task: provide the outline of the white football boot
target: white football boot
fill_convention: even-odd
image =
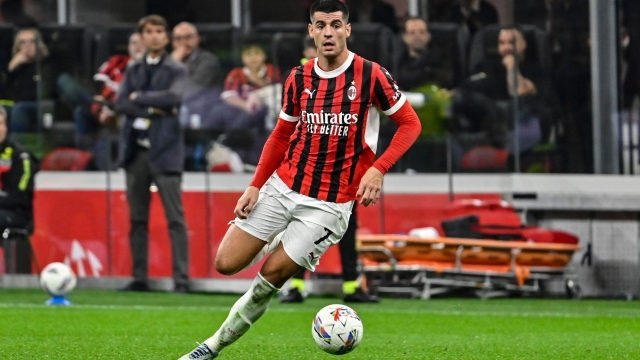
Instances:
[[[218,353],[212,352],[206,344],[202,343],[191,352],[181,357],[179,360],[209,360],[214,359],[218,357]]]

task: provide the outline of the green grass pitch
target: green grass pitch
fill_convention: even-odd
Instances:
[[[586,300],[579,301],[561,300],[515,299],[488,300],[466,299],[416,300],[384,299],[379,305],[354,305],[364,322],[364,338],[359,347],[341,359],[640,359],[640,302]],[[77,290],[69,298],[75,305],[69,308],[53,308],[42,305],[47,297],[40,290],[0,290],[0,359],[177,359],[214,332],[226,316],[237,295],[196,294],[186,295],[152,293],[138,294],[103,291]],[[311,322],[316,312],[325,305],[341,302],[339,298],[310,298],[303,304],[280,304],[275,300],[268,311],[243,338],[223,352],[220,359],[333,359],[316,347],[311,335]]]

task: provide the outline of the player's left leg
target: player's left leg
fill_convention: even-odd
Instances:
[[[215,334],[188,355],[183,356],[180,360],[198,359],[207,360],[215,358],[225,348],[237,340],[249,330],[250,326],[264,314],[272,298],[286,282],[303,267],[313,271],[322,255],[330,245],[338,242],[346,230],[349,213],[329,208],[322,209],[300,206],[304,209],[288,225],[283,234],[281,242],[264,264],[260,272],[256,277],[251,287],[234,305],[225,321]],[[341,207],[351,206],[348,204]]]
[[[305,282],[304,278],[306,273],[306,269],[302,268],[299,272],[295,274],[291,281],[291,287],[283,292],[283,294],[280,298],[280,303],[302,303],[304,300]]]

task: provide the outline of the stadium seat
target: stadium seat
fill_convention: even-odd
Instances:
[[[91,33],[84,26],[76,25],[45,25],[40,28],[43,39],[49,50],[49,61],[54,81],[61,73],[67,73],[85,83],[90,75],[89,63],[90,53]]]
[[[470,73],[473,73],[474,69],[487,58],[493,58],[499,61],[498,46],[498,38],[500,30],[504,27],[497,24],[488,26],[476,33],[473,38],[469,55],[469,64],[468,68]],[[536,61],[544,70],[551,71],[551,53],[548,36],[543,30],[531,25],[523,25],[518,28],[520,28],[527,42],[527,47],[525,55],[528,59]]]
[[[88,152],[77,149],[69,148],[58,148],[45,156],[41,163],[40,169],[43,171],[82,171],[90,168],[92,159],[92,154]]]
[[[303,46],[303,42],[308,33],[307,23],[303,22],[284,22],[282,23],[274,22],[259,23],[254,29],[254,33],[271,36],[271,52],[270,56],[274,64],[281,69],[283,76],[287,76],[288,72],[294,67],[300,65],[300,61],[302,57]]]
[[[271,54],[274,63],[281,69],[284,78],[286,77],[291,69],[301,64],[300,62],[302,58],[303,46],[305,35],[297,33],[275,33],[272,39]]]
[[[395,45],[393,32],[384,25],[375,23],[353,23],[351,35],[347,40],[348,48],[352,51],[366,59],[376,62],[383,66],[392,73],[396,70],[394,65],[393,54],[397,50]]]
[[[467,48],[469,41],[469,33],[466,27],[461,27],[457,24],[453,23],[438,23],[434,22],[429,24],[429,30],[432,36],[430,46],[437,48],[438,52],[444,54],[446,57],[443,62],[443,70],[451,73],[450,77],[452,78],[454,87],[460,83],[467,73],[466,69],[467,57]]]
[[[507,171],[507,161],[509,157],[509,153],[504,149],[497,148],[489,146],[479,146],[470,150],[464,154],[461,163],[461,170],[469,172],[503,172]]]
[[[92,73],[96,71],[101,64],[109,59],[110,56],[117,54],[128,54],[128,39],[130,34],[135,31],[137,27],[137,23],[118,23],[112,25],[104,31],[95,34],[94,38],[95,48],[95,53],[93,58]]]
[[[5,265],[5,274],[30,273],[32,264],[36,267],[37,273],[40,273],[40,268],[31,243],[30,237],[34,230],[34,225],[32,221],[23,228],[18,228],[12,227],[4,229],[2,233],[4,263]],[[30,261],[20,262],[18,261],[24,259],[26,254],[22,252],[26,250],[29,254],[28,255]],[[24,242],[28,243],[28,248],[25,246],[18,246],[18,242]]]
[[[86,86],[90,85],[91,73],[90,67],[91,63],[92,33],[85,26],[75,25],[44,25],[39,28],[42,34],[43,40],[49,50],[49,56],[46,61],[48,72],[49,70],[47,82],[43,85],[45,89],[55,89],[56,82],[60,75],[66,73],[83,85]],[[52,113],[56,119],[67,120],[72,119],[72,114],[70,108],[55,100],[54,109]],[[55,91],[50,91],[48,95],[45,92],[46,100],[54,100],[58,98]]]
[[[12,55],[12,49],[15,33],[15,29],[13,26],[5,24],[0,24],[0,69],[6,69],[11,59]]]
[[[195,25],[199,32],[201,39],[200,47],[205,50],[210,51],[218,57],[221,67],[221,74],[216,78],[220,82],[224,81],[227,73],[233,68],[241,65],[238,54],[239,52],[238,42],[240,33],[238,29],[229,24],[196,23]]]
[[[278,33],[295,33],[304,35],[308,34],[308,23],[304,22],[265,22],[261,23],[254,27],[254,32],[259,33],[268,34],[272,35]]]

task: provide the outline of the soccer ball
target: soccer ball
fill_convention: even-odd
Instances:
[[[43,270],[40,277],[40,283],[42,288],[52,296],[63,296],[71,292],[75,288],[76,282],[76,276],[71,268],[63,263],[55,262],[47,265]]]
[[[352,308],[339,304],[332,304],[321,309],[314,318],[312,326],[312,335],[317,345],[323,350],[328,353],[338,355],[342,355],[350,352],[358,346],[362,339],[363,335],[363,325],[359,316]]]

